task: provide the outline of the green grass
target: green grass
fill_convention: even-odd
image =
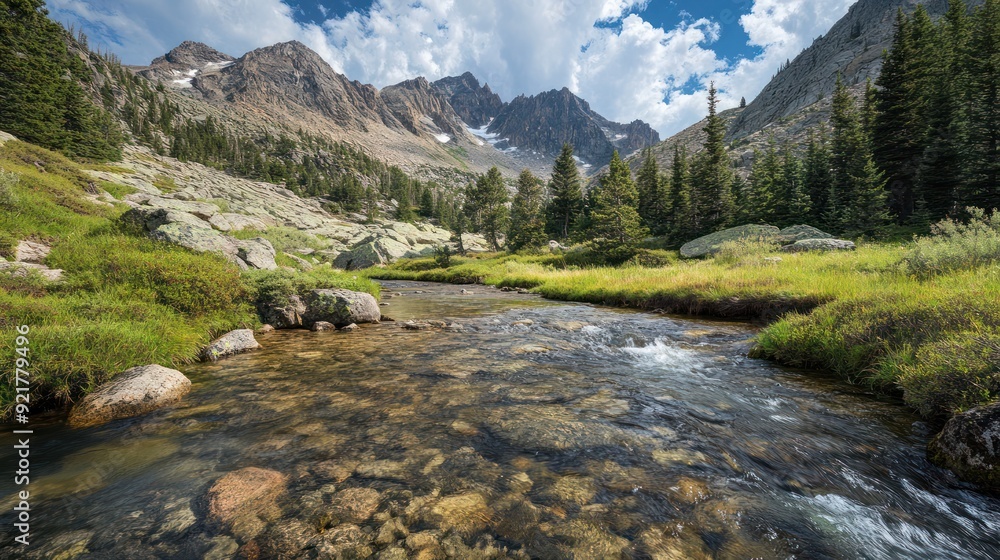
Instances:
[[[553,299],[652,309],[673,313],[766,320],[769,324],[759,336],[754,354],[794,366],[835,371],[851,382],[862,383],[878,391],[901,392],[908,403],[927,417],[942,416],[1000,399],[1000,269],[995,263],[954,268],[932,277],[913,274],[905,263],[917,245],[913,243],[861,245],[856,252],[772,254],[734,246],[716,258],[699,261],[682,261],[659,267],[626,266],[617,268],[572,266],[565,256],[520,257],[491,255],[478,258],[454,258],[451,268],[436,268],[433,259],[410,260],[385,268],[366,271],[371,277],[486,284],[527,288]]]
[[[153,363],[180,368],[196,359],[201,348],[216,336],[234,328],[255,327],[260,323],[252,305],[264,286],[276,287],[284,282],[296,287],[346,287],[378,293],[373,281],[325,269],[301,276],[285,271],[241,275],[234,265],[215,255],[194,252],[123,231],[116,219],[127,207],[112,208],[91,203],[84,194],[90,178],[73,160],[26,143],[11,141],[0,149],[0,254],[7,253],[20,239],[31,238],[52,244],[46,265],[65,270],[64,283],[50,284],[35,276],[21,278],[0,274],[0,355],[13,359],[17,325],[29,325],[33,411],[69,404],[129,367]],[[0,384],[0,417],[8,418],[13,407],[14,384]],[[270,237],[299,241],[288,231]],[[43,173],[33,162],[42,161]],[[114,191],[128,192],[127,186]]]

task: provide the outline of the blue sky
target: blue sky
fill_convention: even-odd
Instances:
[[[723,107],[736,105],[742,96],[752,100],[786,59],[792,58],[845,14],[854,0],[499,0],[183,0],[48,0],[48,8],[57,20],[87,31],[92,44],[116,53],[128,64],[145,64],[184,40],[201,41],[234,56],[265,45],[294,39],[304,42],[347,77],[382,87],[421,75],[432,80],[470,70],[506,99],[565,86],[589,101],[594,109],[609,118],[626,122],[640,117],[666,137],[705,117],[705,91],[711,81],[719,86]]]

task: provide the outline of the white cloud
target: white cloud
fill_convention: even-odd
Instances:
[[[57,19],[69,23],[84,21],[94,43],[102,43],[129,63],[144,64],[186,39],[201,41],[234,56],[276,42],[297,39],[313,48],[337,70],[355,79],[381,87],[420,75],[432,80],[469,71],[487,83],[505,99],[565,86],[589,101],[596,111],[614,120],[644,119],[666,137],[705,116],[705,89],[711,79],[719,84],[723,106],[734,106],[742,95],[750,99],[760,91],[783,61],[794,56],[841,17],[855,0],[754,0],[750,10],[738,21],[762,54],[752,59],[725,61],[711,47],[724,30],[712,19],[686,20],[671,29],[657,28],[638,15],[650,0],[498,0],[475,2],[456,0],[378,0],[369,11],[327,20],[322,26],[297,24],[289,6],[277,0],[76,0],[49,0],[48,6]],[[698,83],[695,93],[684,93],[683,86]],[[619,22],[619,26],[595,26],[595,22]]]

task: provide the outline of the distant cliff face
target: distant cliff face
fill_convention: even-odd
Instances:
[[[398,120],[413,134],[429,133],[435,135],[441,141],[447,142],[442,135],[452,138],[463,136],[467,134],[460,117],[440,92],[429,84],[425,78],[421,77],[383,88],[379,94]]]
[[[433,87],[442,93],[448,100],[454,110],[466,124],[473,128],[480,128],[486,125],[501,112],[504,106],[501,98],[490,89],[488,84],[480,86],[478,79],[470,73],[466,72],[460,76],[443,78],[432,83]]]
[[[587,162],[599,166],[610,160],[613,151],[617,149],[624,155],[659,141],[659,135],[641,120],[625,125],[609,121],[592,110],[587,102],[564,88],[528,97],[521,95],[505,106],[487,130],[522,150],[532,150],[551,155],[557,155],[563,144],[567,142],[573,145],[575,155]]]
[[[738,139],[750,135],[779,120],[793,115],[833,92],[838,72],[848,85],[864,84],[867,79],[875,80],[881,71],[883,51],[891,46],[897,10],[901,8],[909,13],[922,3],[932,16],[944,15],[948,6],[947,0],[860,0],[832,28],[792,61],[788,67],[776,75],[758,96],[735,121],[729,131],[731,138]],[[984,0],[968,0],[970,6],[982,4]]]

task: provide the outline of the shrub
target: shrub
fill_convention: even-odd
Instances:
[[[452,264],[451,258],[452,256],[452,251],[447,245],[437,245],[434,250],[434,256],[435,264],[440,268],[449,268]]]
[[[9,205],[14,204],[15,198],[14,187],[18,184],[20,176],[13,172],[9,172],[1,168],[0,169],[0,204]]]
[[[242,280],[250,299],[255,303],[270,302],[280,305],[286,304],[289,295],[301,295],[313,289],[339,288],[369,293],[378,298],[381,286],[367,278],[325,267],[321,267],[305,272],[298,272],[281,269],[273,270],[253,270],[243,273]]]
[[[309,248],[315,250],[322,250],[329,247],[327,241],[315,235],[303,232],[297,229],[288,227],[272,227],[264,231],[246,230],[231,232],[232,236],[241,239],[249,239],[260,237],[267,239],[272,245],[277,253],[290,252],[303,248]]]
[[[982,209],[969,207],[967,211],[970,217],[966,224],[950,219],[946,219],[932,226],[932,235],[916,239],[914,246],[902,260],[902,264],[906,272],[920,277],[925,277],[949,271],[975,268],[1000,261],[1000,213],[995,210],[989,215]]]

